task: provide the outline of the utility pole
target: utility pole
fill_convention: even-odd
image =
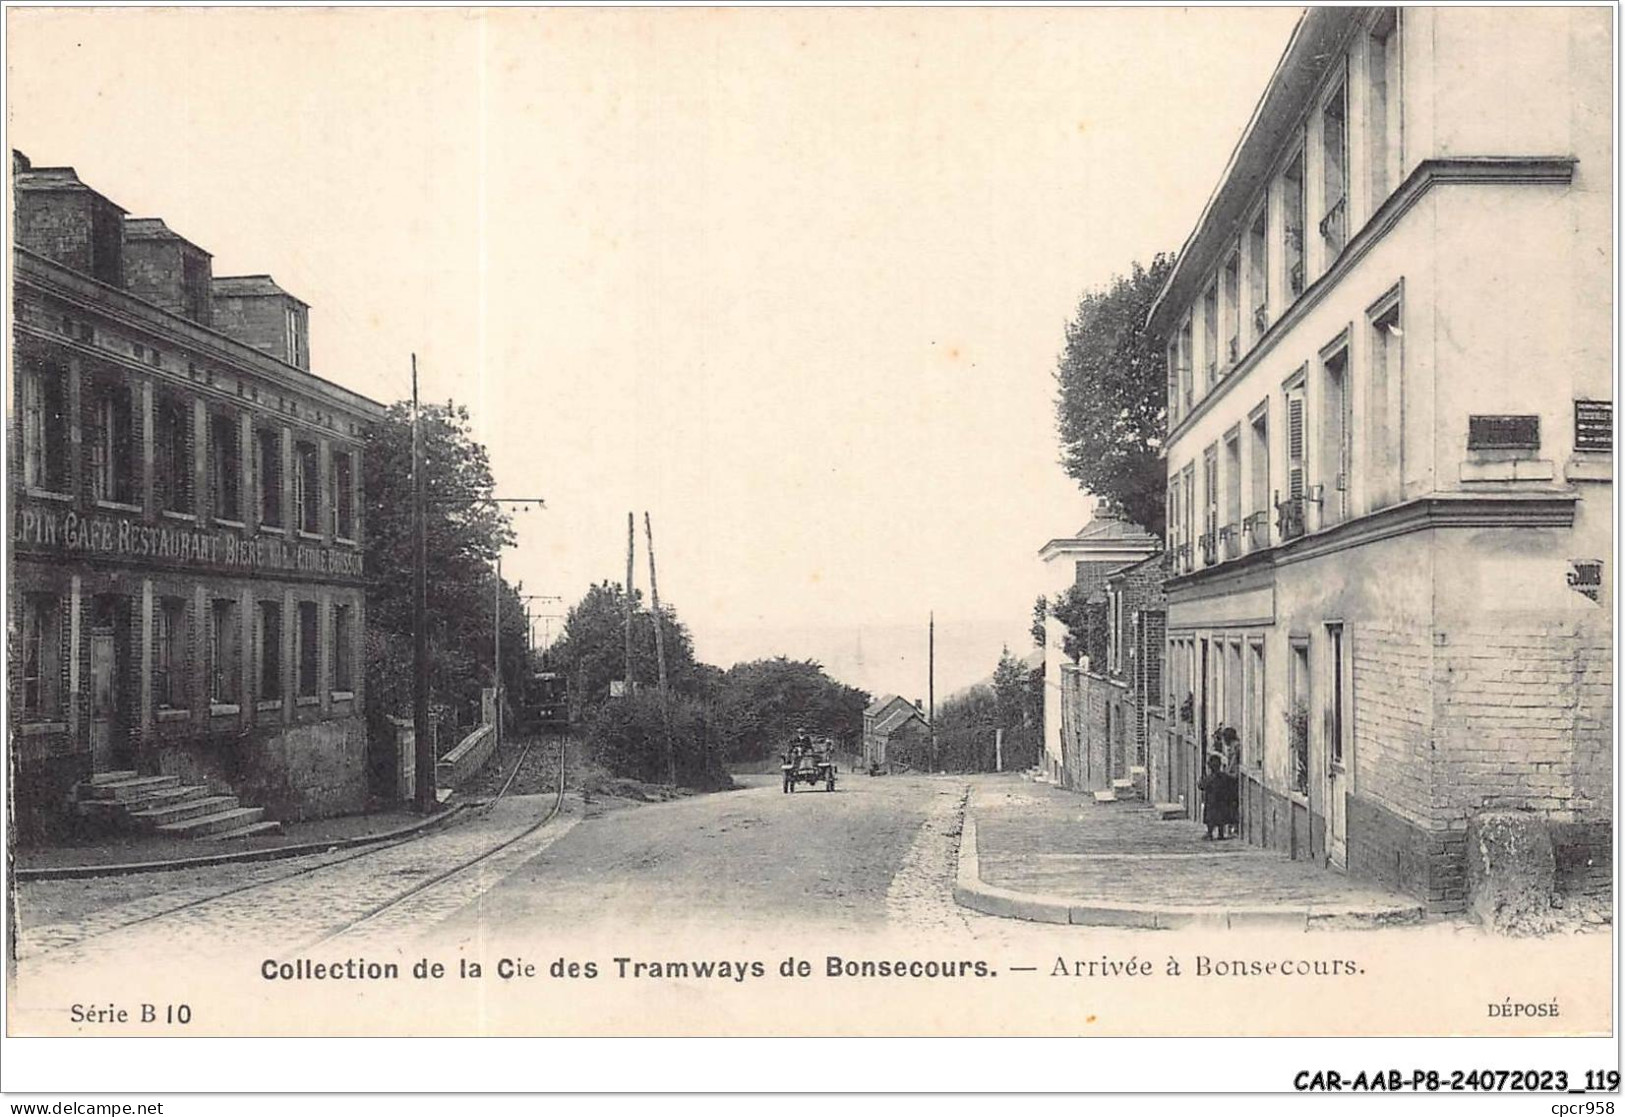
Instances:
[[[628,511],[628,539],[627,572],[625,587],[626,605],[625,630],[625,665],[624,676],[625,696],[630,698],[632,689],[633,624],[634,612],[633,584],[634,570],[635,522],[634,512]]]
[[[658,593],[652,527],[649,514],[646,510],[645,520],[650,569],[651,593],[654,621],[659,693],[666,740],[667,763],[669,782],[675,787],[676,781],[675,753],[672,733],[663,638],[663,626]]]
[[[501,556],[499,550],[495,565],[495,582],[493,603],[494,643],[493,669],[494,675],[494,716],[496,747],[500,749],[502,742],[502,684],[501,661],[501,605],[502,591]]]
[[[413,414],[412,441],[413,518],[415,556],[413,598],[414,670],[413,709],[416,807],[421,814],[431,813],[437,807],[436,780],[436,760],[429,727],[428,698],[429,693],[426,602],[426,525],[425,521],[426,481],[416,358],[414,353],[411,358]]]
[[[928,718],[930,725],[930,745],[933,771],[938,770],[938,747],[934,711],[934,609],[929,616],[928,642]]]

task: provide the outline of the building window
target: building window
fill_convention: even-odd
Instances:
[[[1293,539],[1305,533],[1304,506],[1307,485],[1305,392],[1302,379],[1285,390],[1287,481],[1286,499],[1277,503],[1278,522],[1277,527],[1283,540]]]
[[[321,530],[320,509],[319,461],[317,447],[313,442],[300,441],[295,444],[295,512],[299,529],[307,533],[315,534]]]
[[[1173,555],[1175,573],[1183,572],[1182,551],[1180,535],[1180,527],[1182,522],[1180,480],[1176,472],[1170,479],[1168,489],[1167,522],[1166,528],[1169,551]]]
[[[211,702],[217,704],[237,703],[237,683],[240,645],[237,634],[236,603],[229,599],[215,599],[211,603],[209,633],[209,673]]]
[[[1371,209],[1379,207],[1398,183],[1400,158],[1399,96],[1398,84],[1400,72],[1399,47],[1399,8],[1380,9],[1371,29],[1367,53],[1368,61],[1367,135],[1369,146],[1369,166],[1371,185]]]
[[[176,397],[162,397],[157,406],[155,416],[155,479],[160,509],[189,515],[193,510],[193,464],[191,426],[191,411],[184,401]]]
[[[1219,561],[1218,535],[1219,525],[1219,500],[1218,451],[1216,443],[1204,451],[1203,462],[1204,517],[1203,524],[1204,530],[1201,541],[1204,564],[1211,565]]]
[[[1211,389],[1217,379],[1218,359],[1218,285],[1216,279],[1209,283],[1202,300],[1203,334],[1203,354],[1205,370],[1205,389]]]
[[[259,698],[263,700],[278,700],[283,696],[281,651],[282,647],[282,619],[280,602],[262,600],[259,604],[260,619],[259,630],[259,653],[260,675]]]
[[[1224,494],[1221,555],[1225,558],[1232,558],[1239,555],[1242,529],[1242,475],[1240,429],[1238,425],[1225,436],[1222,486]]]
[[[354,468],[352,455],[347,452],[335,452],[332,457],[332,483],[333,487],[332,504],[334,519],[334,534],[340,539],[354,539]]]
[[[21,717],[25,720],[48,720],[57,714],[59,707],[61,664],[60,603],[55,596],[43,594],[24,594],[22,602],[21,661]]]
[[[1362,468],[1370,509],[1375,510],[1393,504],[1400,499],[1404,479],[1405,425],[1403,350],[1403,332],[1400,324],[1401,304],[1396,297],[1377,311],[1371,319],[1370,376],[1366,459]]]
[[[353,691],[352,672],[352,607],[347,604],[335,604],[333,611],[332,651],[333,675],[333,690],[341,692]]]
[[[1244,761],[1253,769],[1262,768],[1264,751],[1265,673],[1265,647],[1263,641],[1254,641],[1248,645],[1247,668],[1249,675],[1247,682],[1248,707],[1245,716],[1246,723],[1244,732],[1245,750]]]
[[[1347,240],[1348,222],[1347,205],[1348,183],[1347,138],[1347,82],[1341,82],[1322,105],[1321,124],[1324,213],[1318,225],[1325,249],[1325,262],[1328,266],[1340,253]]]
[[[1197,537],[1196,526],[1196,511],[1197,499],[1196,495],[1195,462],[1186,464],[1182,472],[1183,507],[1185,515],[1185,520],[1182,535],[1182,542],[1186,551],[1186,561],[1187,569],[1194,567],[1194,555],[1190,552]]]
[[[22,398],[22,436],[25,485],[31,489],[65,494],[69,486],[68,452],[70,436],[65,375],[55,368],[32,368],[23,371],[19,381]]]
[[[1282,236],[1288,302],[1302,295],[1305,286],[1304,263],[1304,227],[1305,211],[1304,154],[1301,147],[1290,159],[1281,177],[1282,211],[1283,217]]]
[[[299,697],[313,697],[317,695],[319,668],[318,622],[317,603],[312,601],[301,601],[298,606],[298,688],[297,693]]]
[[[1348,497],[1351,470],[1349,439],[1348,348],[1344,346],[1323,359],[1323,369],[1320,426],[1320,474],[1325,480],[1321,495],[1321,516],[1323,525],[1341,522],[1348,513]]]
[[[306,364],[300,359],[304,344],[302,316],[297,308],[289,307],[286,316],[287,363],[303,368]]]
[[[1269,545],[1269,489],[1270,483],[1269,464],[1270,460],[1267,401],[1253,413],[1251,418],[1250,475],[1250,514],[1248,522],[1249,533],[1253,547],[1262,547]]]
[[[1251,315],[1252,337],[1254,344],[1267,330],[1270,323],[1268,301],[1269,294],[1268,221],[1268,203],[1260,207],[1249,229],[1247,240],[1248,307]]]
[[[1294,640],[1291,647],[1291,665],[1287,719],[1289,754],[1289,784],[1292,791],[1307,795],[1309,788],[1309,649],[1306,641]]]
[[[153,616],[154,628],[154,663],[153,692],[154,702],[161,708],[179,708],[187,705],[185,689],[189,665],[186,602],[184,598],[162,597],[157,601]]]
[[[1224,367],[1229,368],[1239,361],[1241,341],[1240,304],[1241,263],[1239,249],[1230,254],[1221,273],[1223,334],[1225,348],[1222,360]]]
[[[1170,427],[1177,424],[1180,414],[1180,382],[1177,340],[1171,340],[1167,349],[1167,403]]]
[[[256,464],[260,500],[259,513],[262,526],[282,527],[282,439],[279,431],[272,428],[259,428],[255,430]]]
[[[97,386],[92,392],[90,444],[92,495],[96,501],[130,505],[135,502],[133,428],[131,393],[128,385],[103,383]]]
[[[238,424],[232,416],[213,415],[210,420],[210,474],[213,486],[213,514],[216,519],[237,522],[242,520],[241,488],[240,479],[241,461]]]
[[[1189,414],[1194,402],[1193,375],[1194,362],[1193,341],[1193,325],[1191,317],[1187,315],[1181,327],[1179,336],[1182,413]]]

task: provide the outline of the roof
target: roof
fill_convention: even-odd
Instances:
[[[252,297],[277,296],[289,299],[302,305],[308,305],[278,285],[269,274],[256,275],[213,277],[211,284],[211,293],[216,296],[229,297]]]
[[[1110,553],[1124,553],[1125,559],[1134,560],[1139,552],[1160,548],[1161,542],[1138,525],[1103,506],[1074,536],[1051,539],[1038,551],[1042,558],[1060,552],[1081,549],[1097,549]]]
[[[14,189],[24,191],[67,191],[88,193],[94,195],[122,213],[123,209],[83,182],[72,167],[46,167],[20,166],[14,163],[13,183]]]
[[[916,719],[925,724],[925,719],[915,707],[911,705],[895,710],[877,725],[874,730],[876,734],[884,736],[896,731],[901,726],[911,720]]]
[[[894,694],[886,694],[873,701],[864,711],[865,715],[875,716],[881,713],[892,703],[898,700],[898,696]]]
[[[124,220],[124,237],[126,241],[135,240],[166,240],[179,242],[206,256],[213,256],[209,252],[171,230],[161,218],[137,218],[126,216]]]
[[[1270,175],[1318,81],[1338,54],[1333,48],[1353,23],[1370,10],[1353,7],[1310,7],[1300,18],[1198,221],[1179,252],[1175,264],[1148,314],[1147,324],[1153,336],[1163,336],[1172,329],[1171,317],[1195,298],[1200,287]]]

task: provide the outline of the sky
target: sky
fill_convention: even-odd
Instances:
[[[594,581],[625,579],[626,513],[639,514],[637,586],[649,587],[641,514],[653,518],[660,593],[692,630],[700,658],[719,664],[778,654],[819,660],[841,679],[877,692],[926,693],[926,619],[936,615],[938,698],[991,672],[1003,644],[1025,653],[1032,601],[1044,584],[1037,549],[1087,522],[1091,501],[1059,467],[1052,370],[1081,293],[1185,240],[1297,21],[1297,7],[1165,9],[56,9],[8,9],[8,141],[39,165],[67,165],[134,216],[155,216],[214,254],[215,275],[266,273],[309,304],[312,371],[386,403],[409,396],[411,354],[417,354],[424,398],[467,403],[504,496],[546,498],[547,508],[521,513],[503,573],[568,606]]]

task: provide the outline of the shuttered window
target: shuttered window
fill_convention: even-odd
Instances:
[[[1305,492],[1305,403],[1302,390],[1298,389],[1288,393],[1286,401],[1287,414],[1288,470],[1288,491],[1291,498],[1301,498]]]

